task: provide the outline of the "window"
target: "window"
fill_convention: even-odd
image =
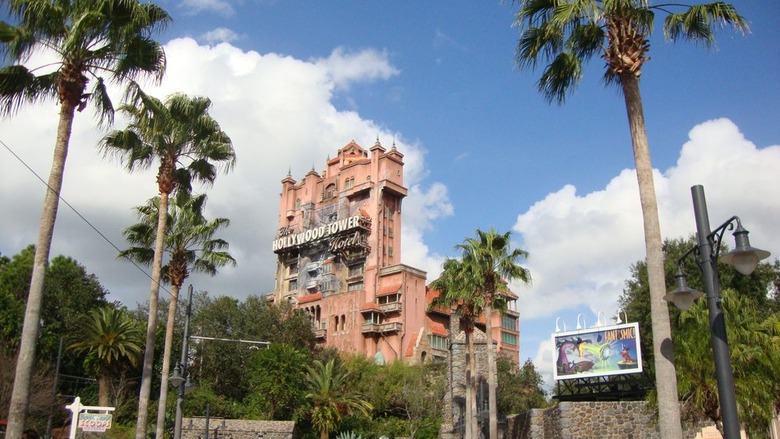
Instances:
[[[388,256],[392,257],[393,255],[393,247],[391,246],[392,247],[388,247],[388,252],[387,250]]]
[[[517,329],[517,324],[516,326],[517,321],[515,317],[507,315],[502,315],[502,328],[511,330],[516,331]]]
[[[399,295],[397,294],[389,294],[391,295],[382,296],[378,298],[378,302],[381,306],[382,304],[397,303],[399,300]]]
[[[327,199],[334,198],[336,195],[336,188],[335,184],[331,184],[326,187],[325,199],[326,198]]]
[[[360,263],[362,264],[350,265],[348,268],[348,277],[354,277],[362,275],[364,272],[364,264]]]
[[[295,210],[299,210],[301,207],[301,200],[302,199],[298,198],[295,203]]]
[[[361,281],[360,282],[356,282],[348,284],[348,291],[356,291],[363,290],[364,288],[364,283],[365,282]]]
[[[443,336],[433,334],[429,336],[429,343],[431,348],[435,349],[446,350],[448,346],[448,339]]]
[[[515,345],[517,345],[517,336],[516,334],[512,334],[505,332],[502,331],[502,342],[506,344]]]
[[[294,275],[298,273],[298,266],[297,262],[292,262],[294,263],[291,263],[290,262],[288,275]]]
[[[297,279],[293,279],[289,281],[288,289],[289,291],[293,291],[298,289],[297,284]]]
[[[345,180],[345,189],[351,189],[354,185],[354,177],[350,177]]]
[[[379,314],[375,312],[369,312],[365,317],[365,324],[380,324],[381,320]]]

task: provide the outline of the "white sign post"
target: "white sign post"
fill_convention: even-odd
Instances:
[[[71,423],[69,439],[76,439],[77,428],[81,428],[85,431],[89,431],[104,432],[111,427],[111,420],[112,416],[109,412],[115,411],[115,407],[86,406],[81,404],[80,397],[76,396],[72,404],[66,406],[65,408],[71,411]],[[79,415],[84,411],[83,423],[79,419]],[[95,412],[103,412],[101,413],[93,413]]]

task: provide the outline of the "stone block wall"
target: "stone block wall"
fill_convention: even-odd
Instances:
[[[535,409],[523,414],[510,416],[507,420],[507,438],[512,439],[661,439],[654,411],[643,401],[595,401],[593,402],[560,402],[557,406],[546,409]],[[704,424],[696,423],[683,425],[683,434],[685,439],[692,439]]]
[[[208,425],[209,439],[291,439],[294,435],[295,421],[266,421],[211,418]],[[184,418],[182,424],[182,439],[206,439],[206,418],[196,417],[198,418]]]

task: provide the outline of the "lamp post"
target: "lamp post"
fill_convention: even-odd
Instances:
[[[169,378],[169,382],[178,389],[178,394],[176,404],[176,408],[174,430],[174,439],[181,439],[181,434],[183,410],[183,405],[186,387],[187,375],[187,360],[189,332],[189,323],[191,315],[191,311],[193,288],[191,284],[188,289],[188,300],[185,318],[181,355],[179,364],[175,366],[173,374]]]
[[[678,271],[676,277],[676,288],[663,298],[684,310],[688,309],[702,293],[688,287],[685,275],[681,268],[682,260],[691,255],[696,255],[703,277],[708,307],[709,321],[718,388],[718,394],[725,439],[736,439],[740,437],[740,426],[737,412],[734,382],[726,333],[725,318],[723,313],[719,283],[716,267],[722,239],[726,230],[732,230],[737,245],[732,251],[722,257],[722,261],[734,266],[741,274],[748,275],[755,269],[759,261],[769,256],[769,252],[751,247],[748,238],[748,231],[743,228],[739,217],[734,216],[711,232],[703,186],[697,185],[691,188],[697,231],[697,245],[686,252],[678,261]]]

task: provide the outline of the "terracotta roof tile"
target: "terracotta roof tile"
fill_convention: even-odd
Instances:
[[[316,301],[321,299],[322,298],[322,294],[323,293],[320,292],[308,295],[307,295],[298,299],[298,304],[308,303]]]

